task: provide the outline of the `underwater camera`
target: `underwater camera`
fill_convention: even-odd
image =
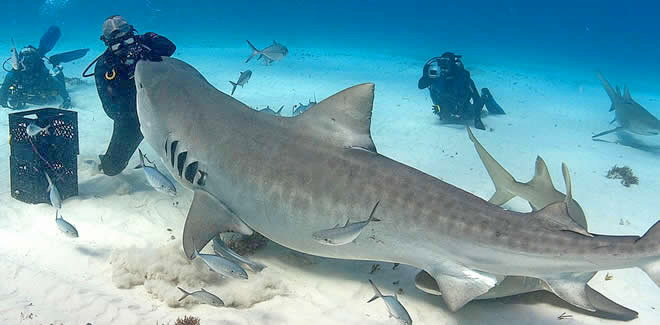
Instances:
[[[33,204],[50,202],[46,172],[59,191],[62,199],[78,195],[77,157],[79,152],[77,112],[54,108],[43,108],[39,109],[22,111],[9,114],[10,172],[10,178],[11,196],[20,201]]]
[[[7,101],[8,106],[12,109],[21,109],[25,107],[27,102],[27,95],[21,84],[15,84],[17,85],[12,85],[8,88]]]

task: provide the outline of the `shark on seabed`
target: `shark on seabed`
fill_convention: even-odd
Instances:
[[[485,294],[511,276],[537,279],[549,290],[568,303],[588,311],[598,311],[599,302],[595,302],[587,283],[598,270],[640,267],[660,287],[660,221],[652,226],[644,236],[610,236],[590,233],[569,215],[567,200],[555,202],[535,211],[524,213],[506,210],[443,181],[378,153],[371,137],[370,129],[375,85],[367,83],[348,88],[320,102],[301,115],[289,118],[260,113],[215,88],[192,66],[175,58],[163,58],[160,62],[141,61],[136,65],[137,109],[145,139],[161,157],[170,173],[183,185],[195,193],[183,230],[183,250],[190,259],[218,233],[231,231],[249,234],[255,231],[283,246],[308,254],[334,258],[377,261],[406,264],[424,270],[434,281],[448,308],[454,311]],[[344,245],[323,245],[311,234],[345,222],[347,216],[369,216],[375,202],[380,202],[373,216],[381,221],[367,224],[362,231],[369,234]]]

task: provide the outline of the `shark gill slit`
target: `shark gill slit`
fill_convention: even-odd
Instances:
[[[196,161],[187,165],[185,169],[184,178],[191,183],[194,184],[194,180],[196,173],[197,175],[198,167],[198,162]]]
[[[186,151],[179,153],[179,155],[177,157],[177,168],[179,176],[181,179],[183,176],[183,172],[185,163],[187,156],[187,151]]]
[[[174,165],[175,161],[174,162],[176,150],[179,141],[174,141],[171,143],[170,154],[170,162],[172,167],[176,166]]]

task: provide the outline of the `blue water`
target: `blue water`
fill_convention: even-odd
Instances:
[[[191,46],[236,47],[245,46],[244,38],[261,42],[276,39],[292,48],[332,48],[366,50],[382,54],[402,55],[421,61],[449,50],[466,55],[465,61],[498,64],[535,64],[554,70],[563,70],[588,77],[596,70],[602,70],[630,84],[660,92],[656,77],[660,72],[660,49],[658,45],[660,4],[652,1],[521,1],[515,0],[493,1],[385,1],[381,0],[345,1],[271,1],[267,0],[231,1],[115,0],[111,1],[69,0],[49,0],[53,5],[44,5],[44,0],[10,1],[0,13],[0,19],[6,23],[0,33],[0,39],[5,40],[11,37],[35,43],[41,33],[51,24],[58,24],[63,30],[63,42],[75,40],[93,47],[102,45],[98,39],[102,22],[110,14],[122,14],[141,31],[154,31],[169,36],[181,47]]]

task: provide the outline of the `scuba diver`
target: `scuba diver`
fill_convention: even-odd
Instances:
[[[482,111],[484,104],[490,114],[506,114],[503,110],[495,101],[487,88],[483,88],[480,96],[472,79],[460,60],[461,56],[447,51],[442,56],[433,58],[427,61],[423,68],[423,74],[418,83],[418,89],[428,88],[434,105],[432,109],[435,114],[439,116],[441,120],[460,124],[464,121],[473,120],[476,128],[484,130],[485,126],[481,120]]]
[[[12,56],[3,63],[3,68],[7,73],[0,89],[0,106],[15,109],[23,109],[27,104],[46,105],[56,102],[58,95],[62,100],[60,108],[70,108],[72,104],[70,96],[66,88],[64,75],[61,64],[81,58],[86,55],[89,49],[82,49],[56,54],[49,57],[44,56],[55,46],[61,35],[60,29],[52,25],[42,37],[38,49],[30,45],[17,52],[14,43],[11,50]],[[49,62],[52,66],[50,72],[43,61]],[[11,60],[11,70],[4,67]]]
[[[106,115],[114,121],[114,126],[112,136],[105,154],[99,155],[100,163],[100,168],[107,176],[114,176],[123,171],[143,138],[137,114],[136,97],[136,86],[134,80],[134,74],[136,63],[142,59],[157,61],[161,60],[161,56],[170,56],[175,52],[176,46],[167,38],[151,32],[139,35],[134,27],[118,14],[104,20],[101,39],[108,48],[83,71],[83,77],[94,76],[98,93]],[[95,62],[94,74],[85,74]]]

